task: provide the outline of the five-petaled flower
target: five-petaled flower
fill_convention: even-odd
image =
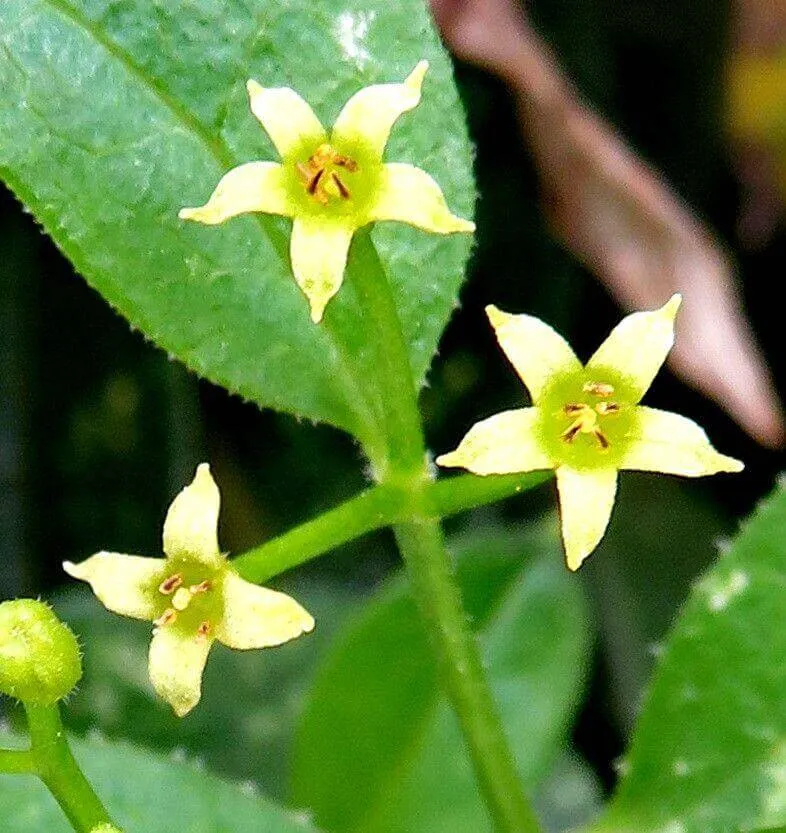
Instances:
[[[156,692],[168,701],[178,716],[186,715],[199,702],[203,669],[212,643],[216,640],[231,648],[242,650],[277,646],[314,629],[314,621],[310,614],[285,594],[248,583],[237,575],[218,546],[217,534],[220,494],[206,463],[198,467],[194,480],[173,499],[164,524],[163,540],[164,560],[102,551],[79,564],[64,562],[64,569],[75,578],[87,581],[104,606],[117,613],[155,623],[149,655],[149,674]]]
[[[674,342],[674,319],[682,299],[677,294],[660,310],[630,314],[614,330],[584,366],[564,339],[546,324],[531,316],[508,314],[491,305],[485,308],[500,345],[531,394],[533,407],[502,412],[473,425],[456,450],[436,458],[439,465],[463,467],[479,475],[514,473],[555,468],[563,537],[569,569],[576,570],[599,543],[608,524],[615,497],[618,470],[627,469],[662,472],[692,477],[743,470],[743,463],[715,451],[704,432],[696,423],[679,415],[639,405]]]
[[[410,164],[382,162],[382,157],[391,130],[398,117],[419,104],[422,82],[429,64],[422,60],[403,83],[373,85],[360,90],[344,105],[329,136],[308,104],[291,88],[264,88],[252,79],[247,84],[251,109],[269,135],[283,162],[255,161],[237,166],[222,178],[205,206],[180,210],[179,217],[215,225],[237,215],[256,211],[294,218],[289,254],[295,279],[309,301],[312,321],[320,322],[326,305],[342,284],[351,238],[356,230],[375,221],[396,220],[436,233],[473,232],[474,224],[450,213],[439,185],[424,171]]]

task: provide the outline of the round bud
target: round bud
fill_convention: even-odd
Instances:
[[[49,606],[38,600],[20,599],[0,603],[0,692],[29,703],[51,705],[69,694],[81,677],[82,673],[80,653],[76,639],[68,627],[59,620]]]

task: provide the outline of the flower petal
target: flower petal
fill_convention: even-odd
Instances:
[[[640,438],[633,441],[623,455],[619,464],[620,468],[648,471],[654,471],[691,477],[710,475],[722,472],[738,472],[743,470],[744,464],[738,460],[719,453],[712,447],[704,430],[692,420],[677,414],[639,405],[637,412],[640,428]]]
[[[462,440],[457,449],[436,458],[436,464],[445,467],[462,467],[480,475],[513,473],[552,468],[554,464],[546,453],[540,448],[534,428],[538,415],[535,407],[502,412],[475,424]]]
[[[309,105],[291,88],[263,88],[257,81],[249,80],[247,86],[251,110],[270,137],[282,159],[305,146],[313,145],[314,150],[327,140],[327,134]]]
[[[151,621],[161,612],[158,588],[166,571],[166,561],[159,559],[106,552],[100,552],[77,564],[68,561],[63,563],[63,568],[71,577],[88,582],[95,595],[108,610],[126,616]]]
[[[449,210],[440,187],[432,177],[422,170],[409,164],[391,163],[383,165],[378,189],[375,199],[369,210],[369,221],[393,220],[403,222],[431,232],[446,234],[457,232],[474,232],[475,224],[454,215]]]
[[[211,475],[209,465],[204,463],[198,466],[194,480],[175,497],[166,516],[163,532],[163,549],[168,558],[197,561],[209,566],[218,567],[225,561],[218,548],[217,529],[220,504],[220,493]]]
[[[612,368],[626,378],[640,400],[651,384],[655,376],[664,362],[674,340],[674,320],[681,303],[681,295],[675,294],[664,306],[657,310],[633,313],[624,318],[614,329],[587,363],[587,369],[602,368]]]
[[[149,651],[149,675],[153,686],[157,693],[171,705],[177,716],[183,717],[198,704],[201,694],[201,679],[212,641],[209,637],[186,632],[172,625],[155,628]]]
[[[501,347],[529,391],[532,399],[536,405],[545,388],[556,375],[581,372],[582,366],[569,344],[549,326],[535,317],[523,314],[508,314],[489,304],[486,312]]]
[[[224,582],[224,619],[216,626],[215,635],[219,641],[231,648],[242,650],[268,647],[282,644],[314,629],[315,623],[313,618],[304,608],[288,595],[249,583],[228,569]]]
[[[312,320],[316,323],[321,321],[326,305],[339,289],[343,281],[349,247],[355,226],[345,218],[336,219],[308,215],[294,218],[290,247],[292,270],[297,283],[309,301]]]
[[[196,208],[182,208],[178,215],[181,219],[197,221],[209,225],[221,223],[232,217],[249,212],[261,212],[286,216],[292,216],[294,208],[285,186],[284,168],[279,164],[271,162],[251,162],[239,166],[229,171],[220,181],[206,204]]]
[[[381,159],[391,130],[396,120],[405,112],[414,108],[420,101],[422,82],[428,67],[428,62],[424,60],[419,63],[403,83],[380,84],[363,88],[348,100],[339,115],[334,125],[330,142],[340,147],[344,144],[352,145],[360,142],[371,153]]]
[[[579,471],[561,465],[556,471],[560,507],[562,534],[569,569],[575,571],[599,544],[608,525],[616,494],[617,472],[614,468]]]

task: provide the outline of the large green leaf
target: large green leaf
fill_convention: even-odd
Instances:
[[[594,833],[693,833],[724,833],[786,823],[786,513],[786,491],[781,487],[745,526],[734,544],[695,586],[667,642],[623,766],[624,778],[607,812],[593,829]]]
[[[414,604],[404,583],[397,581],[380,595],[345,633],[320,673],[297,740],[294,769],[294,803],[308,807],[327,830],[372,833],[479,833],[492,830],[469,763],[455,717],[440,692],[430,651]],[[586,667],[589,631],[581,593],[575,578],[567,573],[556,540],[541,526],[526,532],[488,532],[462,544],[459,574],[466,606],[482,636],[485,657],[496,696],[525,783],[532,789],[546,773],[559,749]]]
[[[88,742],[73,742],[74,754],[112,816],[125,833],[275,833],[316,833],[316,829],[301,818],[258,795],[253,785],[238,786],[221,780],[200,769],[194,764],[160,756],[126,744],[112,744],[99,740]],[[67,833],[72,829],[62,812],[44,786],[32,776],[0,775],[0,816],[3,833]],[[7,744],[11,740],[7,734],[0,732],[0,743]]]
[[[222,174],[241,161],[277,158],[265,134],[249,111],[244,85],[249,76],[268,86],[289,85],[306,97],[326,124],[331,124],[346,99],[363,84],[403,79],[421,57],[431,62],[422,105],[401,119],[390,141],[388,159],[415,162],[437,177],[453,210],[469,217],[474,199],[470,150],[448,59],[419,0],[336,0],[271,3],[266,0],[195,0],[186,4],[159,0],[120,3],[113,0],[0,0],[0,174],[92,285],[135,326],[197,372],[258,403],[335,424],[369,441],[379,416],[372,339],[350,281],[330,306],[322,327],[310,323],[306,303],[291,277],[287,257],[288,225],[277,217],[242,217],[212,229],[178,221],[178,208],[203,202]],[[457,295],[470,238],[431,236],[398,224],[382,224],[372,234],[389,270],[416,377],[422,380]]]

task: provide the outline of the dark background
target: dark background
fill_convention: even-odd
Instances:
[[[91,598],[56,596],[64,578],[59,564],[104,549],[158,556],[162,518],[173,495],[189,480],[198,461],[210,460],[223,494],[221,545],[236,554],[351,496],[365,486],[363,464],[354,442],[333,430],[254,408],[197,379],[131,329],[81,280],[10,194],[0,193],[0,596],[53,595],[79,622],[94,617],[100,629],[108,617]],[[638,151],[663,171],[675,188],[716,230],[736,259],[747,309],[783,393],[785,372],[780,309],[770,301],[772,284],[783,280],[784,230],[756,252],[741,251],[733,236],[739,200],[725,129],[723,81],[730,40],[728,7],[717,0],[539,0],[530,11],[585,97],[619,127]],[[747,462],[743,476],[688,482],[625,474],[609,535],[582,573],[599,627],[595,672],[575,740],[608,786],[659,642],[696,573],[716,555],[716,544],[770,487],[784,457],[755,447],[718,409],[663,372],[647,401],[699,420],[718,448]],[[478,240],[460,310],[447,328],[423,401],[429,441],[435,452],[451,448],[475,420],[518,401],[520,388],[477,310],[487,303],[539,315],[564,333],[585,358],[621,315],[600,285],[551,236],[538,206],[536,178],[506,90],[495,80],[466,66],[457,69],[477,150]],[[388,534],[380,533],[310,564],[291,579],[322,600],[324,648],[351,601],[365,595],[399,563]],[[105,708],[92,682],[74,700],[70,721],[79,732],[92,727],[169,748],[164,712],[142,719],[153,706],[135,682],[124,682],[123,704]],[[489,511],[520,522],[554,503],[550,486]],[[245,775],[252,764],[229,757],[211,763],[230,774]],[[183,743],[199,753],[202,731],[196,723]],[[269,736],[285,756],[286,739],[277,728]],[[136,632],[144,661],[145,626]],[[295,689],[306,687],[302,669]]]

